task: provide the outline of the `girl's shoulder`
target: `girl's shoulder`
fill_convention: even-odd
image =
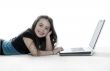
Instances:
[[[34,35],[33,32],[29,27],[28,29],[23,32],[24,35]]]

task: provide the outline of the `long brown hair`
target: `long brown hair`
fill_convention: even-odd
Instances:
[[[52,18],[48,17],[50,16],[44,15],[42,15],[38,17],[34,22],[31,29],[32,29],[32,32],[33,30],[35,34],[35,31],[34,31],[37,24],[39,20],[43,18],[48,20],[50,24],[50,29],[52,32],[52,34],[50,36],[51,42],[54,50],[55,44],[56,42],[57,44],[57,35],[55,30],[54,27]],[[43,44],[43,46],[42,44],[43,48],[47,46]],[[43,40],[42,42],[44,42]],[[45,42],[46,44],[46,41]]]

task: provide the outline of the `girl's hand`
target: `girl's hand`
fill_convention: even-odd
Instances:
[[[60,53],[58,52],[65,50],[61,47],[58,47],[53,50],[53,54],[55,54]]]
[[[52,33],[52,31],[48,32],[48,34],[46,36],[46,50],[48,51],[53,49],[52,46],[52,44],[50,36]]]
[[[50,37],[50,36],[52,33],[52,31],[50,31],[47,35],[46,37]]]

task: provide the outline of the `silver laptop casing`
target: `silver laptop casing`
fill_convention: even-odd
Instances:
[[[65,49],[65,50],[60,52],[59,55],[62,56],[84,56],[82,55],[86,56],[90,56],[94,54],[94,49],[100,34],[102,29],[105,22],[105,20],[99,20],[99,21],[96,27],[95,31],[89,44],[89,47],[85,47],[87,48],[79,47],[80,48],[82,48],[84,49],[82,50],[72,50],[75,49],[79,49],[77,48],[75,48]]]

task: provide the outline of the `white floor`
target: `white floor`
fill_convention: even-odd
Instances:
[[[22,55],[6,56],[0,56],[0,69],[3,71],[34,71],[32,70],[36,71],[40,70],[38,71],[109,71],[110,69],[110,53],[108,52],[104,53],[106,52],[96,52],[95,55],[91,56],[63,56],[55,55],[45,56],[33,57],[29,55]]]

